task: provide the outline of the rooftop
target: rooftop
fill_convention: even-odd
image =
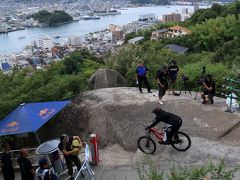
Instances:
[[[179,30],[186,31],[184,32],[191,33],[191,30],[188,29],[184,27],[176,25],[176,26],[169,27],[168,29]]]
[[[169,44],[165,46],[171,50],[171,51],[181,54],[185,54],[189,49],[189,48],[175,44]]]
[[[153,31],[153,32],[157,33],[161,33],[168,32],[168,29],[164,28],[159,30]]]

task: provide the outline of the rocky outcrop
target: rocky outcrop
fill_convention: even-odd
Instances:
[[[114,87],[122,87],[127,85],[127,80],[119,73],[113,70],[109,69],[99,69],[93,74],[89,80],[89,84],[92,90],[93,89],[107,88]]]
[[[66,133],[76,135],[80,135],[84,141],[88,139],[89,133],[93,132],[100,135],[100,146],[103,147],[112,144],[118,143],[126,150],[135,151],[137,148],[137,140],[140,136],[145,134],[144,128],[143,124],[149,124],[155,118],[151,111],[155,106],[160,106],[158,103],[157,91],[153,91],[153,94],[144,93],[140,95],[137,88],[105,88],[81,93],[80,95],[73,100],[71,105],[66,109],[56,118],[41,129],[39,133],[42,138],[46,139],[56,137],[63,133]],[[230,114],[225,112],[224,99],[216,98],[214,105],[208,104],[202,105],[200,99],[196,100],[191,96],[182,94],[181,96],[166,96],[167,102],[161,106],[163,109],[178,115],[182,117],[183,121],[183,125],[181,129],[192,137],[194,136],[214,141],[220,141],[229,143],[235,145],[240,145],[238,138],[240,133],[236,131],[240,128],[232,128],[239,125],[239,113]],[[229,131],[229,129],[235,130],[234,133]],[[225,138],[224,134],[228,134]]]

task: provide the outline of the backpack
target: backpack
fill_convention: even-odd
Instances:
[[[44,178],[46,174],[46,172],[47,174],[48,172],[50,177],[50,172],[49,169],[45,169],[43,170],[39,167],[38,169],[37,167],[36,173],[37,174],[35,174],[38,180],[44,180]]]
[[[76,137],[72,137],[71,142],[70,140],[71,145],[71,149],[78,148],[79,148],[79,152],[81,149],[81,147],[82,143],[80,139]],[[77,140],[78,141],[80,146],[74,146],[73,141],[74,141]],[[77,155],[78,153],[74,154],[72,155]]]

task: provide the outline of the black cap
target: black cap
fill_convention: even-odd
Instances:
[[[155,107],[152,112],[152,113],[157,114],[163,110],[159,107]]]
[[[168,66],[167,65],[163,65],[162,68],[162,70],[167,70],[168,68]]]
[[[39,161],[39,166],[41,167],[49,162],[49,160],[45,158],[41,158]]]
[[[171,63],[176,64],[176,60],[172,59],[171,62]]]

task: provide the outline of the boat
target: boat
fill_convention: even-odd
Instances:
[[[114,9],[109,9],[111,10],[107,10],[95,11],[94,12],[95,15],[100,16],[115,15],[120,15],[121,13],[121,12]]]
[[[81,17],[83,18],[81,19],[85,20],[89,20],[100,19],[100,17],[98,16],[94,16],[96,15],[90,16],[86,15]]]
[[[58,36],[54,36],[55,39],[58,39],[62,36],[56,35]]]
[[[25,39],[27,37],[25,36],[22,36],[18,37],[18,39]]]

